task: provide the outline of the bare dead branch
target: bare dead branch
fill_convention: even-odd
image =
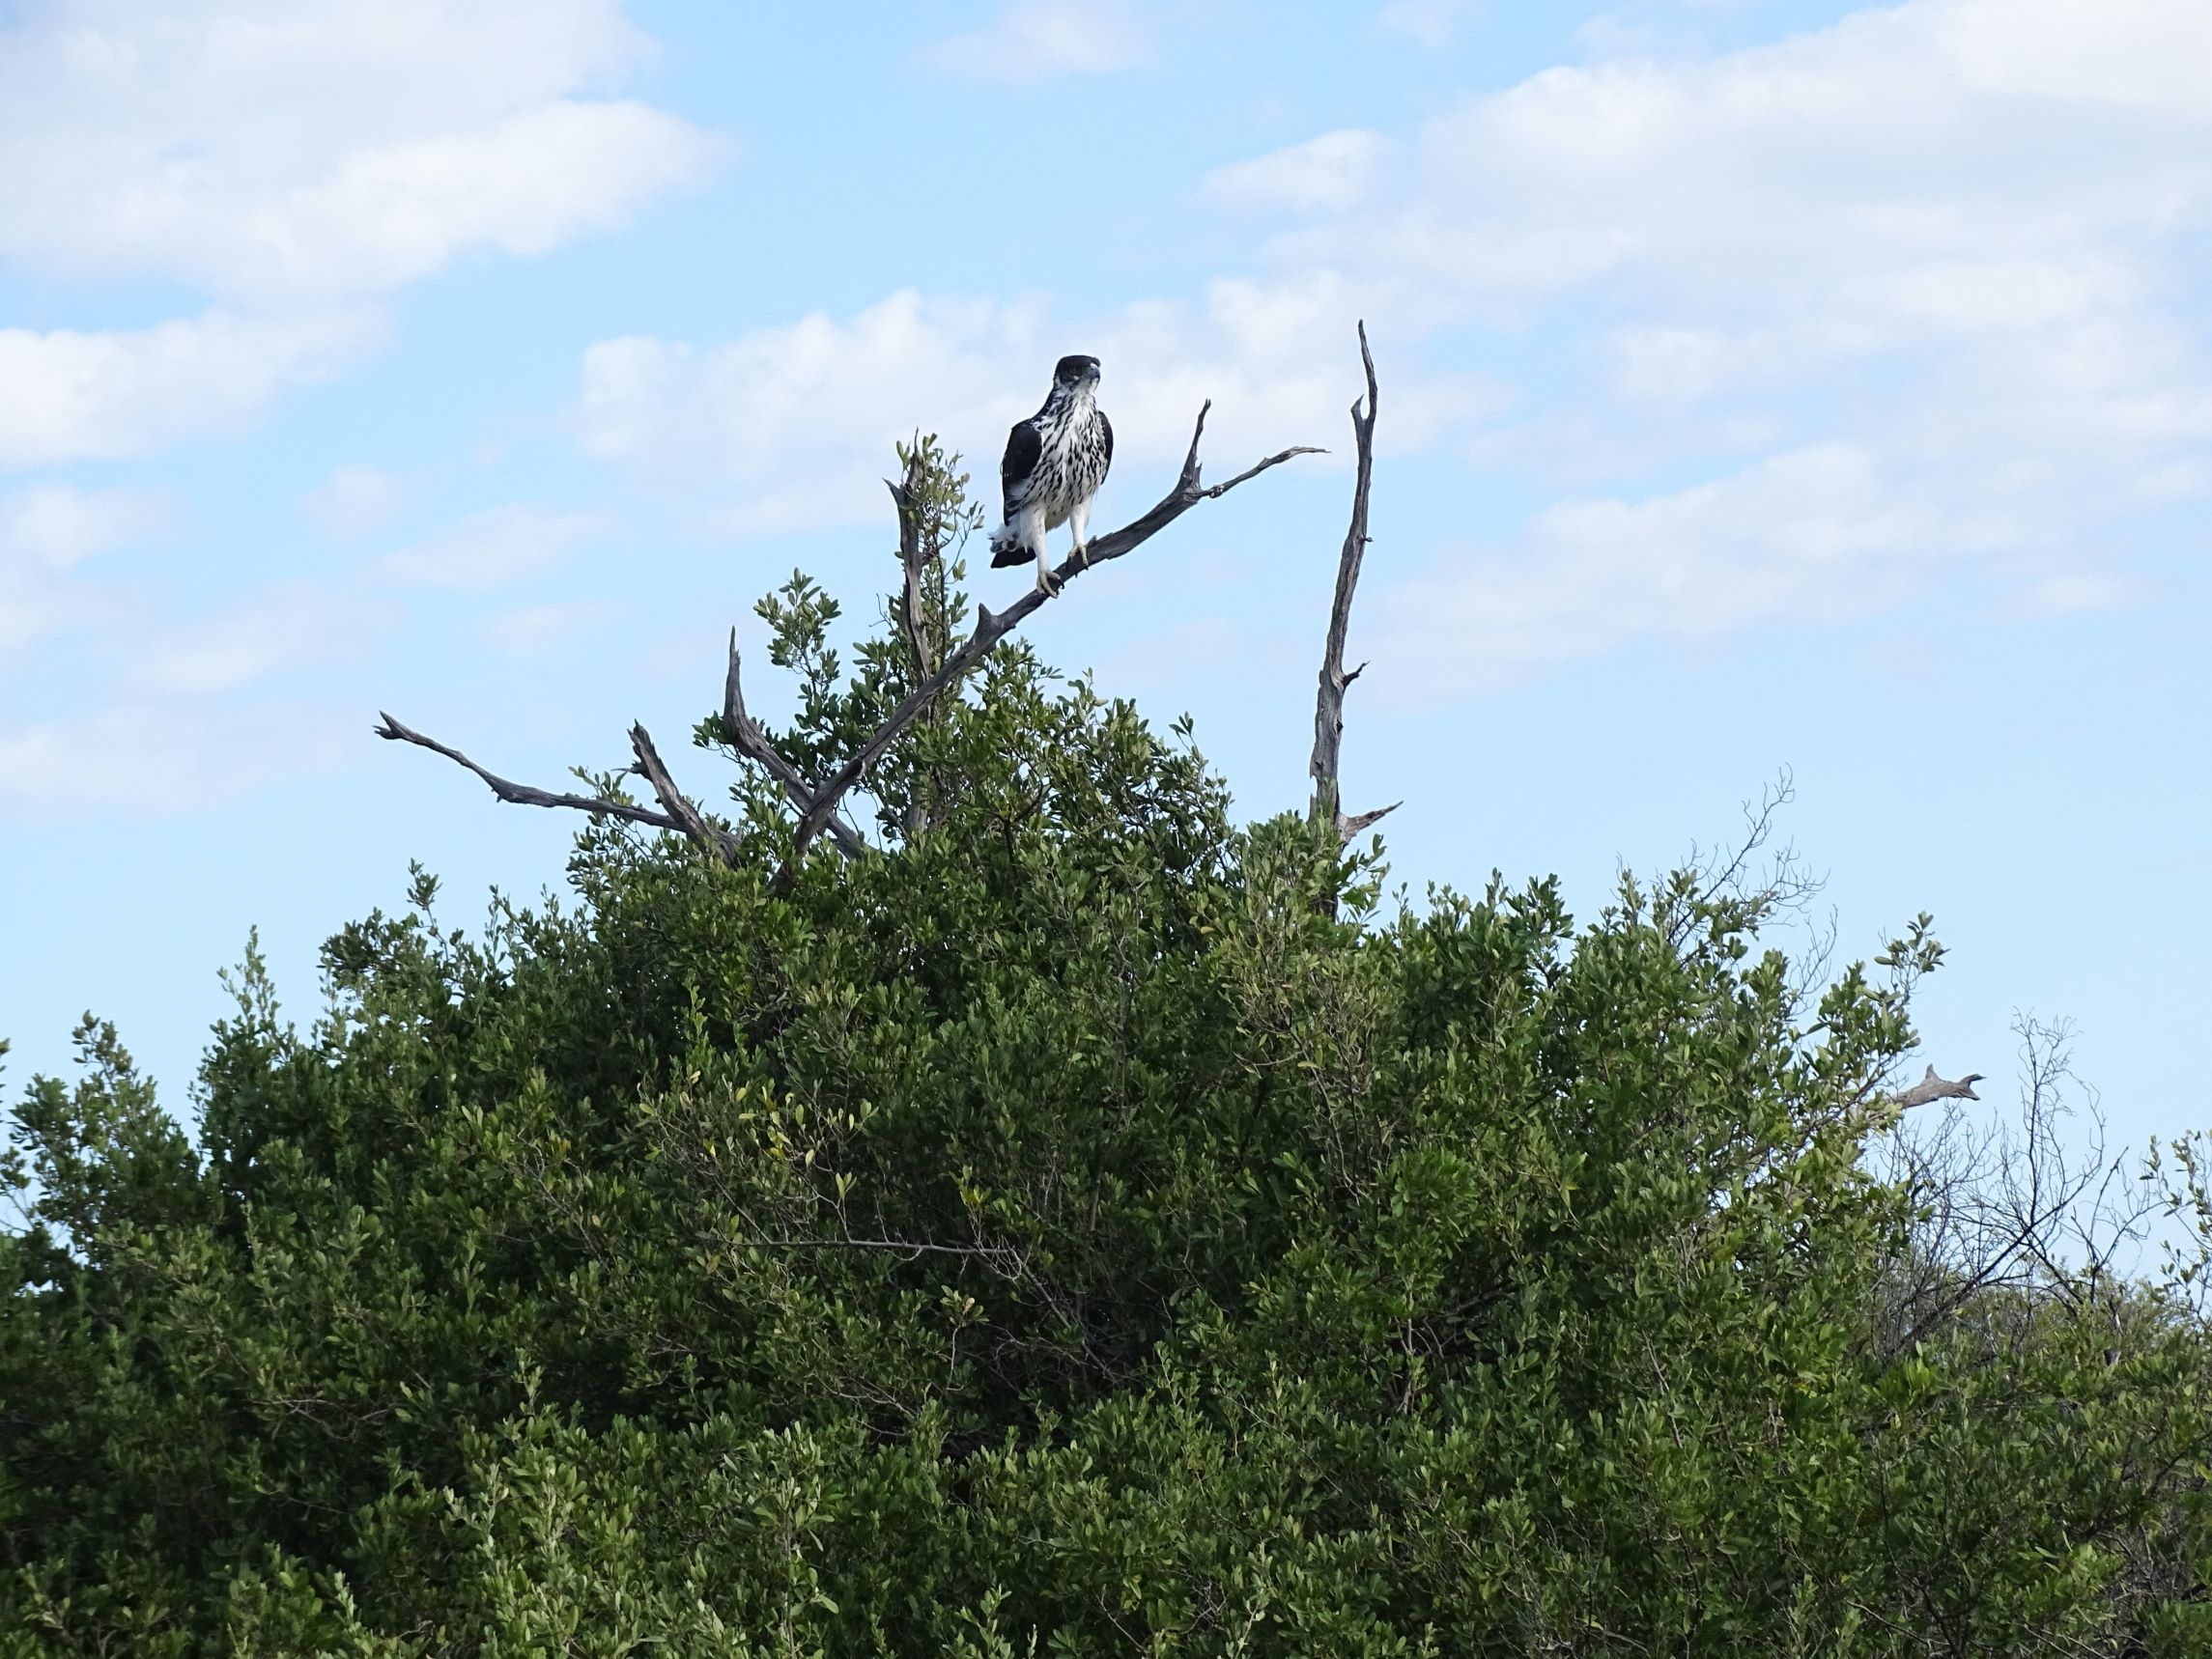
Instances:
[[[1395,810],[1404,802],[1400,801],[1356,815],[1346,815],[1340,812],[1337,816],[1337,825],[1340,840],[1347,842]]]
[[[642,723],[634,723],[629,734],[637,760],[634,770],[646,779],[668,815],[700,850],[727,863],[735,863],[739,843],[737,837],[709,823],[695,805],[679,791]]]
[[[673,831],[689,833],[683,823],[668,814],[612,798],[551,792],[497,776],[460,751],[411,728],[381,711],[383,724],[373,729],[380,738],[412,744],[447,757],[483,780],[500,801],[515,804],[581,810],[593,815],[617,818]]]
[[[921,517],[915,502],[922,475],[924,463],[919,439],[909,457],[904,481],[897,483],[885,480],[894,504],[899,533],[899,553],[903,576],[899,622],[908,646],[915,682],[925,679],[935,665],[925,629],[921,575],[927,552],[922,546]]]
[[[1225,482],[1203,486],[1198,457],[1209,399],[1201,408],[1183,465],[1174,488],[1149,511],[1131,523],[1090,542],[1086,560],[1070,554],[1054,573],[1054,592],[1033,587],[1003,613],[978,605],[975,630],[942,665],[917,685],[836,773],[814,791],[811,803],[804,808],[791,850],[778,880],[787,879],[833,817],[837,803],[868,772],[887,747],[933,700],[967,674],[1007,634],[1088,568],[1126,555],[1203,500],[1216,498],[1266,470],[1299,455],[1322,452],[1311,446],[1297,446],[1273,454]]]
[[[1932,1065],[1927,1068],[1922,1082],[1891,1095],[1891,1103],[1897,1107],[1907,1109],[1923,1105],[1939,1099],[1979,1099],[1971,1084],[1982,1080],[1982,1074],[1968,1074],[1956,1081],[1941,1079]]]
[[[1350,409],[1356,448],[1356,474],[1350,520],[1341,556],[1319,678],[1315,721],[1315,745],[1309,770],[1316,783],[1311,814],[1317,823],[1332,823],[1340,843],[1347,842],[1403,802],[1349,817],[1340,810],[1339,786],[1345,689],[1366,669],[1364,663],[1347,673],[1344,653],[1354,596],[1367,544],[1372,470],[1372,446],[1377,401],[1376,376],[1362,321],[1357,328],[1366,383],[1365,403],[1355,399]]]
[[[724,733],[740,753],[762,767],[784,790],[803,816],[814,805],[815,792],[794,764],[774,745],[750,715],[744,702],[737,633],[733,627],[730,633],[723,716]],[[849,858],[858,858],[869,851],[865,841],[850,824],[833,812],[826,823],[835,841]]]

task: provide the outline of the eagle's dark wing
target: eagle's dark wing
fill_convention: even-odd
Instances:
[[[1010,522],[1019,509],[1029,482],[1041,456],[1042,446],[1041,435],[1034,420],[1026,420],[1011,428],[1001,466],[1004,519]]]
[[[1113,452],[1114,437],[1111,424],[1103,410],[1099,410],[1096,415],[1102,437],[1102,463],[1100,474],[1101,484],[1110,467]]]
[[[1001,466],[1004,522],[1013,523],[1042,453],[1042,436],[1035,420],[1026,420],[1011,428]],[[1026,562],[1033,556],[1028,548],[1017,542],[1001,548],[994,540],[993,569]]]

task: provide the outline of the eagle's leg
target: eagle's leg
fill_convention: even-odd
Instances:
[[[1090,503],[1089,498],[1075,504],[1070,513],[1070,526],[1073,550],[1080,564],[1086,569],[1089,565],[1087,531]]]
[[[1058,588],[1051,576],[1049,561],[1043,538],[1040,533],[1035,544],[1036,564],[1036,588],[1048,596],[1056,596]]]

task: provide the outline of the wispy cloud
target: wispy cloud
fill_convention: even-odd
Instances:
[[[158,529],[169,516],[165,501],[154,492],[128,489],[89,490],[68,485],[45,484],[0,494],[0,648],[18,649],[56,630],[89,620],[96,610],[81,584],[69,579],[72,568],[137,541]]]
[[[38,566],[59,571],[135,541],[159,524],[166,515],[162,499],[150,492],[128,489],[91,490],[64,484],[46,484],[19,489],[0,496],[0,568]]]
[[[1120,0],[1012,0],[983,28],[935,41],[921,50],[920,60],[931,68],[979,81],[1011,85],[1029,85],[1073,76],[1115,72],[1149,62],[1154,49],[1150,28],[1134,7]]]
[[[1205,177],[1203,189],[1208,197],[1234,206],[1253,208],[1285,208],[1301,211],[1340,211],[1354,207],[1368,196],[1390,143],[1381,133],[1363,129],[1341,129],[1256,158],[1217,169]]]
[[[491,589],[555,565],[577,547],[611,528],[611,520],[605,514],[511,503],[469,514],[442,531],[386,557],[380,567],[389,575],[412,585],[450,589]]]
[[[334,538],[349,538],[362,535],[383,523],[397,504],[402,492],[401,483],[391,472],[364,464],[349,464],[336,466],[324,482],[301,496],[300,511],[322,534]]]
[[[1376,14],[1376,26],[1385,32],[1404,36],[1433,50],[1450,46],[1475,8],[1468,0],[1389,0]]]
[[[570,602],[524,607],[498,615],[487,625],[486,634],[493,644],[515,657],[531,657],[547,653],[570,636],[606,621],[613,612],[610,605],[596,602]]]
[[[198,697],[241,689],[280,671],[309,663],[324,663],[360,652],[387,619],[382,607],[302,582],[288,582],[266,589],[212,616],[161,628],[138,647],[130,679],[134,687],[168,696]]]
[[[291,318],[250,316],[218,310],[136,330],[0,329],[0,469],[138,456],[180,441],[234,432],[286,387],[330,379],[382,336],[379,317],[358,310]]]

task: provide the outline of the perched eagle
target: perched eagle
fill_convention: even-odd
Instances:
[[[1015,565],[1034,555],[1039,590],[1054,591],[1044,545],[1047,531],[1068,521],[1075,554],[1088,564],[1086,534],[1091,503],[1109,471],[1113,446],[1112,427],[1094,400],[1101,372],[1096,357],[1070,354],[1057,362],[1052,389],[1037,414],[1012,427],[1002,463],[1004,523],[990,536],[993,568]]]

